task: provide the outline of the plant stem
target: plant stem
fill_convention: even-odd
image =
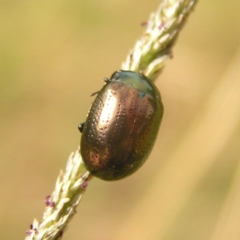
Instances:
[[[160,5],[157,11],[151,14],[148,22],[147,23],[147,28],[140,39],[136,43],[134,47],[130,52],[126,60],[122,65],[122,70],[129,70],[143,73],[146,76],[153,81],[159,75],[165,65],[166,60],[172,57],[172,48],[176,40],[181,29],[186,21],[189,14],[193,9],[196,4],[197,0],[165,0]]]

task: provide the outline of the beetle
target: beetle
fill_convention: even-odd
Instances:
[[[80,147],[80,152],[87,169],[90,171],[92,175],[104,180],[118,180],[130,175],[140,168],[146,160],[150,153],[155,142],[163,114],[163,105],[161,100],[161,96],[156,86],[146,77],[142,74],[136,72],[119,70],[113,73],[110,79],[106,78],[104,87],[98,92],[87,117],[86,122],[79,125],[79,129],[82,133]]]

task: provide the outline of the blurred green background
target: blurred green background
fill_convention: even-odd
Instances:
[[[240,2],[235,0],[225,1],[213,0],[211,1],[200,1],[191,15],[174,48],[174,58],[168,62],[163,74],[157,79],[156,84],[160,89],[165,108],[165,114],[154,150],[145,165],[136,173],[130,177],[116,182],[106,182],[96,179],[91,181],[78,209],[78,213],[72,221],[63,239],[108,240],[240,240],[240,143],[240,48]],[[102,87],[104,77],[109,77],[115,70],[119,69],[127,54],[144,29],[141,25],[158,6],[161,1],[153,0],[112,1],[102,0],[72,0],[34,1],[0,0],[0,157],[0,238],[9,240],[24,239],[26,231],[34,218],[41,219],[44,208],[44,198],[53,190],[59,170],[64,168],[70,152],[75,151],[79,144],[80,134],[77,129],[77,125],[84,121],[88,110],[93,100],[89,95]]]

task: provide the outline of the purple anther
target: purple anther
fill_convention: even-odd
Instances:
[[[87,187],[88,183],[88,179],[85,179],[83,183],[80,185],[81,189],[83,189]]]
[[[46,206],[50,207],[54,207],[55,206],[55,202],[53,201],[51,201],[51,195],[49,195],[45,198],[45,202]]]
[[[145,21],[141,23],[141,26],[144,27],[148,25],[148,23],[149,22]]]

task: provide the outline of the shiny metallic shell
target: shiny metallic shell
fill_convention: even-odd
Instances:
[[[83,129],[81,141],[81,154],[88,170],[95,176],[105,180],[115,180],[123,178],[133,173],[142,166],[152,149],[156,138],[163,114],[163,107],[160,94],[156,86],[141,74],[128,71],[117,71],[112,76],[98,94],[89,112]]]

